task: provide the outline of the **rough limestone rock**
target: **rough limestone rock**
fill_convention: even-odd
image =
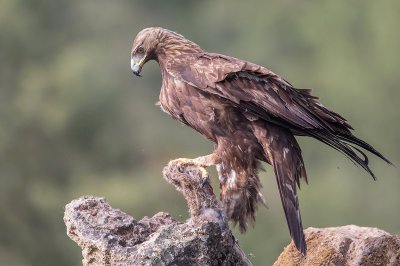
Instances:
[[[214,195],[207,172],[203,169],[177,160],[171,162],[163,171],[164,178],[181,192],[187,201],[191,218],[185,223],[178,222],[166,213],[159,213],[150,218],[146,217],[138,221],[120,210],[112,208],[103,198],[88,196],[74,200],[66,206],[64,217],[68,236],[82,248],[83,260],[83,265],[252,265],[238,245],[229,229],[226,216],[221,204]],[[308,249],[306,258],[302,256],[291,242],[275,262],[273,266],[310,265],[341,265],[345,266],[362,265],[368,266],[383,265],[400,265],[400,236],[392,236],[384,231],[376,228],[368,228],[351,225],[341,227],[320,229],[314,228],[305,229],[306,240]]]
[[[178,222],[166,213],[159,213],[150,218],[146,217],[138,221],[120,210],[112,208],[103,198],[87,196],[74,200],[66,206],[64,217],[68,236],[82,248],[83,260],[83,265],[252,265],[238,245],[229,229],[223,207],[214,195],[207,173],[203,168],[198,168],[192,165],[183,165],[172,162],[163,170],[164,178],[182,192],[188,203],[191,219],[185,223]]]
[[[319,229],[317,228],[309,228],[305,230],[306,241],[308,249],[306,257],[303,257],[296,249],[293,242],[286,247],[273,266],[308,265],[334,265],[353,266],[357,265],[374,266],[387,265],[400,266],[400,236],[393,236],[382,230],[375,228],[360,227],[353,225],[339,227]]]

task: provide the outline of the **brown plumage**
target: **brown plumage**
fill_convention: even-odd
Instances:
[[[191,127],[215,143],[215,149],[212,155],[198,158],[192,161],[205,166],[216,165],[221,187],[221,199],[224,204],[228,216],[234,223],[238,223],[241,230],[245,232],[248,222],[255,222],[255,213],[258,203],[263,203],[263,198],[260,192],[261,185],[258,175],[258,161],[265,161],[273,166],[290,233],[298,250],[305,254],[306,248],[298,202],[297,189],[302,178],[308,181],[300,148],[294,135],[311,136],[342,152],[356,164],[361,166],[375,178],[368,165],[368,159],[359,148],[363,148],[390,163],[387,159],[367,143],[354,136],[351,132],[351,127],[343,117],[323,106],[309,90],[297,89],[279,76],[264,67],[232,57],[206,52],[197,45],[174,32],[160,28],[148,28],[141,31],[136,37],[133,43],[131,58],[131,69],[138,76],[142,67],[148,60],[155,60],[159,63],[162,74],[162,86],[160,96],[160,107],[174,118]]]

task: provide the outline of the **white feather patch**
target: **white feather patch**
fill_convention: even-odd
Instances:
[[[232,188],[236,188],[237,177],[237,173],[233,170],[231,170],[228,176],[228,181],[227,179],[228,187],[232,189]]]
[[[290,150],[289,149],[285,147],[283,150],[283,155],[286,160],[286,155],[288,154]]]
[[[222,183],[224,183],[226,178],[226,177],[221,174],[222,168],[223,170],[223,165],[219,164],[216,164],[216,169],[218,173],[219,182]]]

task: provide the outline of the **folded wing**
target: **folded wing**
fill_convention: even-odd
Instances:
[[[175,77],[203,91],[220,96],[222,100],[230,102],[244,113],[248,113],[260,119],[270,122],[288,129],[294,134],[314,137],[319,140],[343,153],[356,164],[363,168],[375,178],[368,165],[368,159],[360,147],[376,155],[389,163],[387,159],[370,145],[354,136],[351,132],[352,127],[343,117],[323,106],[316,97],[312,95],[310,90],[296,89],[289,83],[268,69],[242,60],[222,55],[210,53],[199,53],[180,56],[169,62],[167,68],[168,72]]]

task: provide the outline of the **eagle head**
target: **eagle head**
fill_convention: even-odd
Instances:
[[[156,59],[156,52],[157,46],[159,42],[159,34],[162,28],[151,27],[153,28],[148,28],[144,29],[138,33],[133,42],[131,53],[131,70],[136,76],[140,76],[141,69],[146,62],[150,60]]]
[[[201,52],[202,50],[198,45],[186,39],[181,35],[170,30],[159,27],[151,27],[144,29],[138,33],[133,42],[131,54],[131,69],[136,76],[140,76],[141,69],[146,62],[150,60],[155,60],[159,62],[161,66],[164,61],[166,62],[174,57],[183,53],[192,53]]]

